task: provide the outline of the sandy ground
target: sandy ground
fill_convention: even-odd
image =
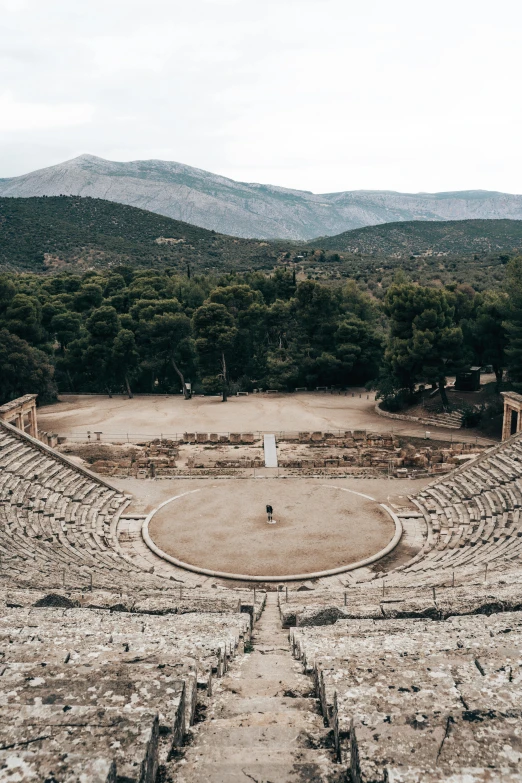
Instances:
[[[365,429],[377,432],[391,432],[412,437],[424,437],[426,429],[423,425],[384,418],[375,413],[375,396],[361,389],[354,397],[327,393],[267,394],[233,397],[225,404],[217,397],[197,397],[187,402],[180,397],[135,396],[133,400],[120,396],[112,398],[86,395],[64,397],[55,405],[42,407],[38,411],[39,426],[42,430],[77,439],[87,439],[87,431],[101,431],[103,440],[127,440],[152,439],[161,435],[167,437],[186,432],[215,432],[220,433],[239,432],[324,431]],[[454,430],[430,428],[432,439],[463,441],[475,441],[478,435],[471,430]],[[479,442],[490,442],[478,437]]]
[[[274,576],[292,573],[305,573],[337,567],[365,558],[383,548],[392,539],[395,528],[390,516],[375,502],[343,490],[331,482],[268,479],[258,480],[223,481],[205,486],[192,486],[189,492],[163,507],[153,518],[149,527],[151,538],[164,551],[188,563],[226,572]],[[273,505],[275,524],[267,524],[266,503]]]

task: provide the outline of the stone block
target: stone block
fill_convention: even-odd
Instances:
[[[250,444],[254,443],[254,437],[253,433],[242,433],[241,436],[241,442],[244,443]]]
[[[299,432],[299,442],[303,443],[311,441],[310,440],[310,433],[308,432]]]
[[[197,433],[196,438],[196,442],[199,443],[206,443],[208,440],[208,434],[206,433]]]
[[[230,433],[230,443],[237,444],[241,443],[241,434],[239,433]]]
[[[315,432],[311,433],[310,439],[314,442],[322,441],[323,439],[323,433],[321,432]]]
[[[184,442],[192,443],[195,442],[195,433],[184,433],[184,434],[183,438]]]
[[[209,440],[211,443],[215,443],[219,442],[220,439],[218,434],[216,433],[210,433],[209,436]]]
[[[353,430],[353,439],[357,441],[362,441],[366,440],[366,431],[359,431],[355,430],[354,432]]]

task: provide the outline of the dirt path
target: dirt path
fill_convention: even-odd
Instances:
[[[344,779],[344,769],[335,762],[331,736],[319,712],[318,701],[310,695],[312,684],[311,678],[301,673],[301,666],[291,655],[287,633],[281,627],[275,593],[269,593],[265,610],[254,630],[252,641],[253,649],[232,665],[226,676],[215,683],[215,690],[205,721],[193,728],[191,742],[182,760],[168,765],[166,780],[173,783],[245,783],[336,783]]]

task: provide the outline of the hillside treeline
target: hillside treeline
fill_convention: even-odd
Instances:
[[[295,275],[280,268],[270,275],[259,272],[219,276],[182,276],[170,270],[138,270],[122,266],[80,275],[64,273],[44,277],[32,274],[4,274],[0,276],[0,401],[33,391],[43,400],[52,400],[58,392],[177,393],[190,383],[195,392],[228,394],[254,388],[292,390],[298,387],[335,386],[340,388],[372,383],[390,407],[399,405],[423,382],[439,388],[444,402],[444,378],[469,364],[492,364],[500,384],[507,368],[514,383],[522,382],[522,259],[508,264],[505,291],[476,292],[468,285],[456,284],[443,288],[419,286],[398,275],[381,302],[360,290],[354,281],[329,287],[312,280],[296,282]]]

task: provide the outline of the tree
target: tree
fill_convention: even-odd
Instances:
[[[120,323],[118,314],[114,308],[109,306],[103,306],[93,311],[86,323],[86,328],[89,336],[84,354],[84,363],[85,369],[95,384],[105,388],[110,396],[115,377],[115,368],[113,362],[113,349],[114,341],[120,330]]]
[[[40,402],[50,402],[56,399],[57,391],[54,381],[54,371],[46,354],[30,345],[24,340],[4,329],[0,329],[0,399],[2,403],[29,393],[38,393]]]
[[[109,306],[103,306],[94,311],[87,321],[86,326],[93,342],[100,343],[107,343],[115,339],[120,327],[118,314],[114,308]]]
[[[506,286],[509,297],[505,326],[509,341],[506,351],[508,373],[510,379],[517,390],[522,390],[522,257],[517,257],[508,264],[506,276]]]
[[[194,314],[193,323],[199,360],[203,369],[209,371],[210,377],[219,378],[221,385],[223,402],[227,400],[229,383],[228,366],[229,353],[232,349],[237,332],[233,317],[223,304],[210,302],[199,307]]]
[[[460,368],[463,337],[461,328],[455,325],[454,309],[450,303],[448,294],[443,290],[419,286],[409,283],[392,285],[385,296],[385,311],[389,318],[390,328],[384,359],[384,365],[378,385],[379,397],[389,393],[391,389],[398,391],[405,389],[412,394],[418,382],[428,382],[439,390],[444,407],[448,407],[449,403],[445,389],[447,373]]]
[[[508,295],[502,292],[487,291],[483,295],[479,294],[475,320],[470,322],[469,327],[473,346],[478,364],[491,364],[495,373],[497,392],[500,391],[506,362],[507,332],[505,321],[508,310]]]
[[[7,274],[2,274],[0,277],[0,316],[4,311],[12,300],[16,293],[16,287],[12,279]]]
[[[76,293],[74,297],[74,307],[77,312],[85,312],[89,310],[100,306],[102,302],[103,298],[102,288],[98,285],[94,283],[85,283]]]
[[[114,372],[117,379],[121,379],[125,384],[129,398],[133,398],[133,395],[130,384],[130,379],[134,374],[138,366],[139,360],[139,354],[136,348],[134,333],[126,329],[121,329],[114,340],[112,351],[112,356]]]
[[[63,355],[69,343],[79,336],[81,325],[81,318],[77,313],[66,311],[55,314],[51,319],[49,329],[55,336],[60,345],[60,349]]]
[[[220,286],[212,291],[208,301],[225,305],[232,317],[237,330],[235,336],[233,348],[230,352],[228,367],[229,376],[240,380],[249,385],[252,378],[259,378],[265,368],[264,357],[266,346],[264,339],[266,312],[266,307],[259,291],[255,291],[247,285],[241,284],[235,284],[228,286]]]
[[[339,373],[336,382],[342,385],[354,385],[366,382],[376,377],[382,357],[382,339],[377,333],[372,325],[354,315],[348,315],[339,325],[335,334],[335,356],[339,363]]]
[[[163,315],[155,315],[150,323],[146,324],[146,330],[152,351],[156,359],[170,364],[179,378],[185,399],[190,399],[191,395],[187,388],[184,372],[182,370],[183,364],[191,360],[193,351],[191,338],[192,330],[190,319],[182,313],[167,313]]]
[[[6,308],[3,319],[3,325],[12,333],[33,344],[38,344],[42,342],[43,338],[43,331],[41,325],[41,306],[37,298],[23,293],[17,293],[12,299]]]

